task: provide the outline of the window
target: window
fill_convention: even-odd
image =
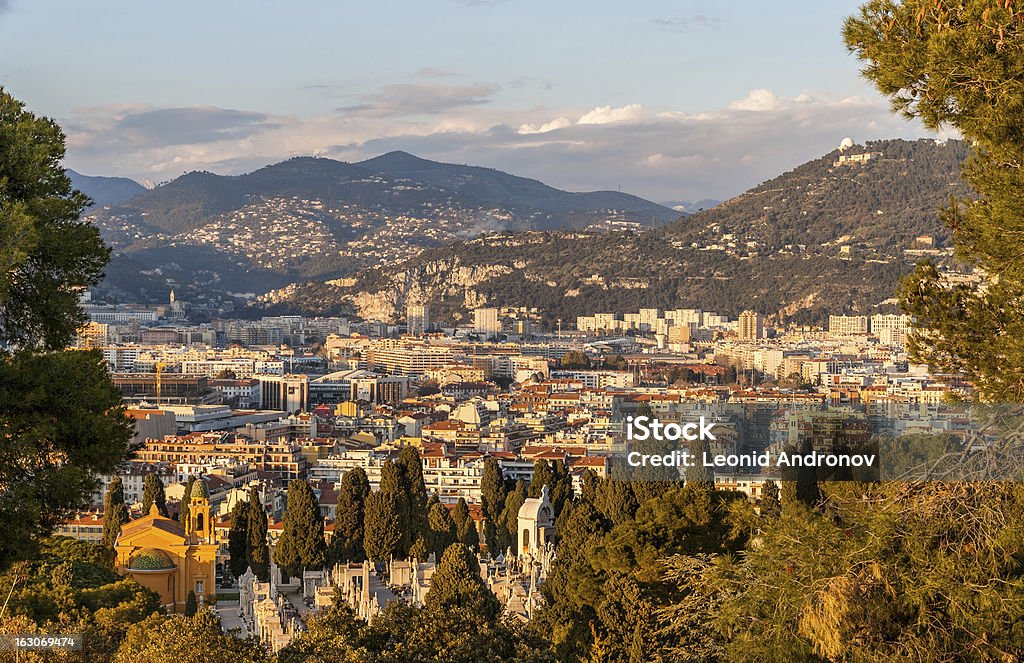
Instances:
[[[195,593],[197,597],[204,595],[204,580],[196,580],[195,585]]]

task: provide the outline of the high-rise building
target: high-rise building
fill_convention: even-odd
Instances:
[[[423,334],[430,328],[429,309],[428,305],[418,304],[409,304],[407,307],[407,319],[408,333],[414,335]]]
[[[479,308],[474,311],[474,329],[476,333],[488,336],[498,335],[501,331],[497,308]]]
[[[759,313],[752,311],[745,311],[739,315],[738,336],[741,340],[756,340],[764,337],[763,320],[763,316]]]
[[[291,413],[306,411],[309,400],[309,379],[307,375],[298,374],[272,375],[262,374],[254,377],[260,381],[260,409],[279,410]]]

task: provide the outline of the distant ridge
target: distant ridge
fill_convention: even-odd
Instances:
[[[111,205],[117,205],[128,201],[147,190],[144,186],[128,178],[114,177],[86,176],[70,169],[64,170],[71,180],[73,187],[91,198],[94,206],[101,207]]]
[[[105,285],[125,296],[154,298],[155,283],[141,291],[139,264],[165,282],[160,291],[177,285],[176,293],[187,296],[188,283],[201,290],[264,292],[291,281],[337,278],[368,267],[401,262],[425,250],[488,233],[539,230],[604,231],[659,228],[681,216],[678,212],[635,196],[607,191],[578,193],[562,191],[535,180],[488,168],[441,163],[402,152],[392,152],[356,164],[318,157],[295,157],[236,177],[196,171],[88,214],[117,252]]]
[[[867,155],[862,163],[840,163],[838,150],[825,154],[723,203],[645,233],[579,236],[560,232],[534,233],[467,240],[448,247],[429,250],[402,264],[363,270],[345,285],[316,284],[300,287],[277,299],[276,311],[350,311],[369,317],[398,320],[410,298],[427,303],[437,315],[465,315],[465,302],[537,307],[553,320],[597,313],[634,311],[641,307],[698,307],[734,316],[746,308],[797,321],[820,322],[831,312],[871,312],[893,296],[899,278],[910,270],[923,249],[940,261],[948,252],[949,231],[939,219],[938,211],[952,195],[969,195],[959,170],[970,149],[962,142],[885,140],[852,146],[846,154]]]

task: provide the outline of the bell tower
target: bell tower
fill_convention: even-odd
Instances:
[[[190,497],[187,527],[187,535],[192,543],[209,543],[213,541],[213,525],[210,519],[210,507],[208,490],[204,481],[200,478],[194,482]]]

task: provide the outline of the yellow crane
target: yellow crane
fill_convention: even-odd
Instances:
[[[162,373],[163,369],[166,367],[166,363],[159,360],[156,364],[155,398],[157,406],[159,406],[161,401],[161,395]]]

